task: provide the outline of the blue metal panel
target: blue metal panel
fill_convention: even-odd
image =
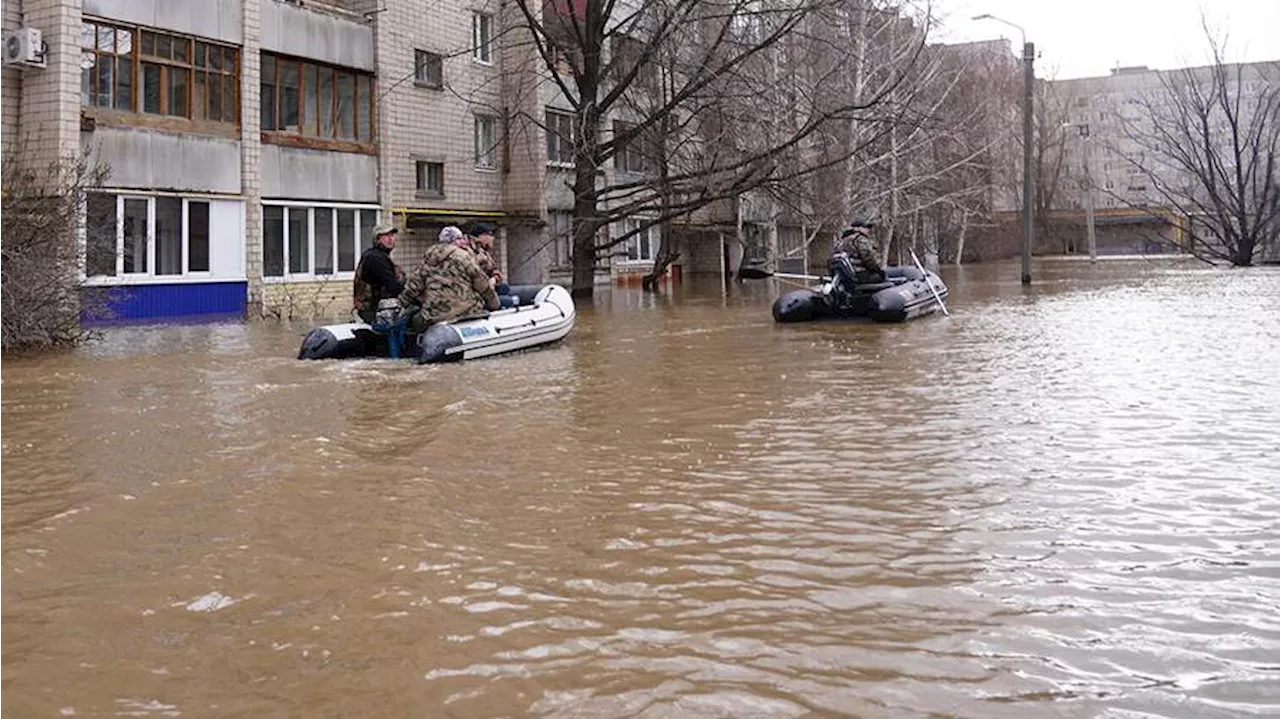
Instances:
[[[86,313],[82,318],[83,323],[90,326],[145,322],[244,319],[246,311],[247,282],[225,282],[143,285],[83,288],[87,307],[102,304],[89,297],[104,298],[109,314],[105,317],[91,317]]]

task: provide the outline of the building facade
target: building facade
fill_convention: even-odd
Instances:
[[[571,197],[565,145],[568,107],[553,83],[539,82],[530,43],[501,42],[502,29],[517,21],[516,10],[497,0],[14,0],[3,5],[5,35],[26,27],[41,31],[42,62],[7,62],[3,70],[3,152],[39,165],[81,153],[109,169],[104,184],[88,195],[84,236],[103,235],[106,240],[85,243],[84,284],[122,288],[116,310],[122,318],[146,320],[179,316],[298,316],[343,314],[349,309],[353,271],[375,225],[390,221],[402,230],[397,260],[409,267],[444,226],[488,222],[498,225],[497,261],[512,282],[533,283],[568,279]],[[651,260],[656,230],[627,244],[623,254],[600,262],[599,282]]]

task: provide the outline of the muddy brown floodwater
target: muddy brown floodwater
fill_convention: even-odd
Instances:
[[[3,361],[3,709],[7,716],[692,716],[1231,717],[1280,713],[1280,269],[1213,270],[1192,262],[1042,262],[1025,289],[1013,263],[945,269],[953,313],[901,325],[774,325],[768,310],[780,287],[764,280],[730,288],[692,281],[661,297],[619,288],[599,295],[564,343],[524,354],[429,368],[383,360],[300,362],[293,359],[305,326],[264,323],[120,329],[79,352]]]

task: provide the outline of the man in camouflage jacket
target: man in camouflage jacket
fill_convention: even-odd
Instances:
[[[432,324],[446,322],[500,308],[499,300],[488,275],[483,270],[470,250],[451,243],[436,243],[427,249],[421,262],[410,275],[400,296],[400,302],[410,317],[409,326],[415,332],[423,332]]]
[[[880,258],[880,248],[871,235],[874,225],[867,221],[855,221],[842,234],[841,238],[834,244],[829,267],[834,277],[839,277],[850,290],[853,284],[861,284],[883,282],[885,278],[885,271]],[[848,276],[851,269],[853,277]]]

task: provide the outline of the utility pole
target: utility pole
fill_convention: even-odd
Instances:
[[[1033,160],[1033,146],[1034,60],[1034,43],[1024,41],[1023,50],[1024,81],[1023,134],[1024,153],[1023,162],[1023,228],[1024,232],[1022,254],[1021,282],[1025,285],[1032,284],[1031,261],[1034,238],[1034,180],[1032,164]]]
[[[1021,282],[1025,285],[1031,284],[1031,259],[1034,242],[1034,179],[1032,167],[1033,159],[1032,149],[1034,132],[1033,127],[1034,81],[1034,44],[1026,41],[1026,32],[1021,26],[990,14],[973,16],[973,20],[993,20],[1017,29],[1021,34],[1023,45],[1024,92],[1023,107],[1023,145],[1024,149],[1023,162],[1023,236]]]

